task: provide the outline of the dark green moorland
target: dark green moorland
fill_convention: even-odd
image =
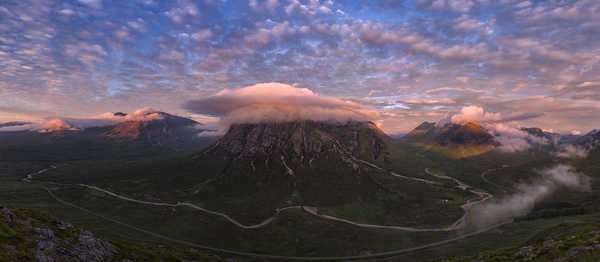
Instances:
[[[594,151],[584,160],[561,160],[540,152],[504,153],[493,151],[482,155],[464,159],[450,159],[440,154],[397,142],[389,147],[389,160],[385,168],[402,175],[433,180],[442,184],[434,186],[390,176],[384,171],[373,171],[370,175],[373,180],[389,186],[389,190],[399,194],[383,194],[362,200],[366,196],[373,196],[372,192],[360,192],[361,187],[347,188],[348,192],[332,201],[313,191],[297,186],[298,198],[286,199],[266,205],[252,204],[254,200],[269,196],[260,195],[261,183],[281,183],[276,180],[261,181],[247,180],[256,184],[252,191],[234,191],[230,196],[219,194],[219,185],[212,185],[206,182],[215,178],[215,171],[220,165],[219,159],[204,158],[201,162],[186,155],[145,159],[135,158],[65,161],[57,163],[53,161],[13,161],[0,163],[0,198],[6,206],[47,212],[113,241],[125,241],[138,244],[181,246],[107,221],[103,219],[62,204],[51,198],[42,186],[47,186],[60,198],[110,218],[163,235],[195,243],[242,251],[282,255],[323,256],[340,256],[366,254],[408,248],[454,237],[464,232],[409,232],[387,229],[368,229],[316,217],[297,209],[284,211],[269,225],[256,229],[242,229],[219,217],[185,207],[157,207],[120,200],[100,192],[66,184],[84,183],[97,186],[132,198],[165,202],[188,201],[209,209],[229,214],[244,224],[257,223],[272,215],[275,208],[298,204],[317,206],[326,214],[366,223],[399,224],[417,227],[433,227],[447,225],[462,215],[459,205],[476,196],[456,189],[454,183],[427,175],[423,169],[429,168],[437,173],[455,177],[472,186],[494,194],[498,198],[510,193],[514,184],[532,181],[538,174],[534,171],[561,162],[572,164],[578,170],[593,178],[592,192],[584,193],[561,190],[536,206],[531,214],[515,222],[470,238],[439,247],[387,259],[415,261],[454,257],[459,261],[495,257],[490,261],[509,261],[515,259],[512,252],[522,246],[532,246],[536,252],[546,252],[542,259],[561,255],[538,250],[540,234],[560,228],[582,229],[573,233],[575,237],[560,235],[552,238],[564,249],[575,243],[586,243],[590,241],[582,228],[593,230],[599,218],[600,186],[595,178],[600,174],[600,152]],[[339,164],[330,170],[318,170],[320,174],[327,173],[330,179],[340,179],[347,171]],[[34,184],[21,181],[26,175],[52,165],[58,166],[35,178]],[[328,202],[339,203],[347,198],[347,205],[327,206]],[[451,203],[440,206],[440,199],[452,199]],[[425,196],[436,201],[414,201]],[[488,170],[485,181],[481,175]],[[389,203],[403,203],[392,207]],[[346,186],[341,179],[339,186]]]

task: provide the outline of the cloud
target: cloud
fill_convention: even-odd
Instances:
[[[500,113],[493,113],[485,112],[483,108],[478,106],[466,106],[461,109],[460,113],[456,114],[451,117],[451,122],[457,124],[464,124],[468,122],[489,122],[502,120],[501,119]]]
[[[579,147],[579,146],[568,144],[566,144],[561,147],[560,151],[555,153],[555,156],[563,158],[586,158],[589,152],[584,148]]]
[[[89,6],[97,9],[102,8],[102,0],[78,0],[79,2]]]
[[[43,132],[66,131],[69,130],[77,130],[79,129],[72,126],[66,121],[62,119],[57,118],[53,118],[48,120],[42,124],[41,129],[38,131]]]
[[[526,215],[534,208],[536,203],[538,203],[558,190],[562,188],[585,192],[590,190],[590,183],[591,179],[584,174],[576,172],[572,166],[561,164],[542,170],[538,172],[541,176],[533,183],[516,185],[516,193],[495,201],[475,206],[469,218],[470,222],[477,226],[484,226]]]
[[[441,87],[432,89],[426,91],[426,94],[434,94],[444,92],[456,92],[473,93],[477,94],[486,93],[486,91],[477,89],[460,87]]]
[[[525,113],[517,112],[504,116],[499,113],[486,112],[484,108],[475,105],[463,107],[457,114],[450,115],[448,119],[441,120],[438,124],[442,125],[449,122],[456,124],[464,124],[468,122],[473,122],[480,125],[489,131],[500,145],[497,149],[509,152],[513,152],[526,150],[535,145],[543,145],[551,142],[546,138],[533,135],[521,129],[515,121],[541,117],[544,114],[532,113]]]
[[[204,41],[212,37],[213,35],[213,34],[210,29],[202,29],[192,34],[191,37],[193,40],[198,41]]]
[[[20,121],[9,121],[7,122],[0,122],[0,132],[22,131],[29,130],[33,129],[33,128],[36,124],[32,122]]]
[[[150,107],[145,107],[135,111],[131,114],[124,116],[124,120],[129,121],[148,121],[164,119],[164,115]]]
[[[442,98],[440,99],[415,99],[401,100],[397,102],[408,104],[421,105],[447,105],[456,103],[453,99],[447,98]]]
[[[302,120],[344,122],[349,121],[374,121],[378,116],[377,112],[366,108],[359,104],[334,98],[317,95],[307,88],[297,88],[283,83],[262,83],[238,89],[226,89],[212,96],[196,100],[192,100],[185,103],[184,107],[188,110],[195,113],[221,117],[221,120],[225,125],[239,123],[282,122]]]
[[[442,107],[446,111],[473,104],[493,109],[507,117],[510,111],[545,112],[545,119],[535,122],[539,127],[564,132],[575,129],[585,132],[597,128],[600,93],[598,42],[600,35],[598,17],[600,2],[592,0],[527,2],[476,0],[418,0],[416,4],[397,0],[363,1],[359,3],[301,0],[270,1],[262,0],[247,2],[232,5],[220,0],[202,1],[180,0],[161,3],[152,0],[122,1],[78,0],[62,2],[24,0],[0,7],[0,68],[0,105],[44,110],[38,117],[75,112],[79,115],[107,111],[115,107],[131,108],[131,104],[148,104],[178,113],[180,102],[196,94],[218,92],[224,87],[241,87],[250,83],[302,81],[304,86],[319,87],[318,93],[361,99],[372,89],[380,96],[399,95],[392,101],[453,99],[456,103]],[[411,105],[411,117],[401,116],[397,119],[387,119],[386,130],[404,130],[437,118],[427,113],[440,111],[440,107]],[[0,112],[0,120],[15,120],[15,114]],[[379,107],[383,114],[404,110]],[[394,19],[398,16],[415,17],[420,19]],[[379,14],[374,18],[363,14]]]
[[[519,128],[513,124],[499,123],[492,124],[488,124],[484,125],[495,137],[496,141],[500,143],[500,145],[497,149],[508,152],[524,151],[532,147],[532,146],[549,144],[551,141],[544,137],[539,137],[531,134]]]

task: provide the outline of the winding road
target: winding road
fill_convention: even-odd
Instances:
[[[320,213],[317,207],[301,205],[291,206],[276,209],[274,215],[257,224],[251,225],[245,225],[226,214],[216,211],[210,210],[188,202],[184,202],[170,203],[145,201],[131,198],[96,186],[84,184],[76,184],[78,186],[97,191],[118,199],[145,205],[172,207],[188,207],[209,214],[221,217],[238,227],[245,229],[257,229],[266,226],[272,222],[280,215],[282,211],[293,209],[301,209],[306,212],[319,218],[348,224],[359,227],[367,228],[388,229],[415,232],[431,232],[452,231],[464,228],[466,224],[466,219],[473,206],[494,197],[486,192],[475,190],[463,182],[455,178],[447,176],[435,174],[426,167],[425,173],[440,179],[445,179],[454,181],[459,189],[479,195],[477,199],[471,199],[461,206],[464,212],[463,216],[452,224],[446,227],[436,228],[421,228],[392,225],[382,225],[361,223],[342,218]],[[441,183],[424,179],[400,175],[393,172],[388,172],[393,176],[401,178],[434,185],[441,185]],[[50,170],[47,168],[27,175],[23,180],[24,182],[31,183],[35,175],[39,175]],[[382,168],[369,162],[358,159],[354,160],[379,170],[385,170]],[[49,168],[56,168],[56,166],[52,166]]]
[[[469,233],[460,235],[456,237],[415,247],[364,255],[350,256],[321,256],[317,257],[285,256],[273,255],[239,251],[212,247],[173,238],[159,234],[113,219],[66,201],[58,197],[47,187],[43,184],[40,184],[48,193],[51,197],[60,203],[80,210],[84,212],[98,217],[102,219],[148,235],[174,243],[221,253],[250,257],[268,259],[295,260],[313,261],[322,260],[350,260],[376,258],[395,256],[426,249],[432,248],[466,239],[513,222],[513,220],[506,221]],[[77,184],[79,186],[98,191],[119,199],[149,205],[174,207],[185,206],[199,210],[204,212],[222,217],[239,227],[249,229],[259,228],[272,222],[282,211],[290,209],[301,209],[311,214],[322,218],[346,223],[361,227],[370,228],[377,228],[396,229],[417,232],[447,231],[454,230],[464,227],[464,220],[472,206],[493,197],[491,194],[470,189],[470,186],[454,178],[433,173],[429,169],[425,169],[425,173],[441,179],[450,179],[455,181],[461,189],[469,191],[480,196],[480,200],[471,200],[462,206],[465,211],[465,215],[451,226],[445,228],[431,229],[424,229],[396,226],[388,226],[365,224],[358,223],[344,219],[318,213],[317,207],[303,206],[293,206],[277,209],[275,215],[256,225],[244,225],[225,214],[219,212],[208,210],[190,203],[184,202],[179,202],[175,204],[143,201],[134,199],[120,195],[98,187],[82,184]],[[28,183],[33,183],[34,176],[47,172],[49,168],[47,168],[27,175],[22,181]],[[416,178],[407,177],[393,173],[390,173],[395,176],[422,182],[427,183],[437,183],[437,182]],[[51,166],[50,168],[56,168],[56,166]]]
[[[502,167],[493,169],[489,169],[482,173],[481,176],[482,180],[489,184],[490,184],[500,189],[505,193],[508,192],[506,186],[503,186],[491,181],[487,178],[487,176],[490,172],[494,172],[505,168],[510,167],[507,165],[503,165]]]

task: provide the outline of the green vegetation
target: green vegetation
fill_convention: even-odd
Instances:
[[[543,231],[538,234],[526,242],[524,246],[484,252],[475,255],[464,257],[446,258],[432,261],[448,262],[457,261],[562,261],[596,261],[600,260],[600,224],[596,223],[563,223]]]
[[[34,211],[27,209],[0,209],[0,261],[4,262],[15,261],[38,261],[39,248],[44,246],[43,254],[55,260],[52,247],[57,246],[67,249],[77,244],[83,231],[59,220],[47,213]],[[111,260],[127,259],[135,261],[184,261],[188,260],[205,261],[226,261],[218,256],[188,248],[168,247],[159,245],[130,242],[120,239],[108,241],[117,248],[116,254],[107,254],[107,259]],[[71,258],[76,262],[82,259]]]
[[[515,184],[535,182],[539,177],[537,170],[566,162],[592,178],[592,192],[558,191],[535,206],[532,212],[513,223],[476,236],[440,247],[388,259],[405,259],[411,261],[452,258],[458,261],[476,259],[508,261],[525,246],[532,250],[523,260],[535,255],[542,258],[555,259],[579,246],[586,246],[598,239],[585,231],[594,231],[600,218],[600,184],[597,179],[600,174],[600,152],[594,150],[587,159],[557,159],[548,153],[535,150],[511,153],[492,151],[472,157],[455,159],[441,152],[431,151],[400,141],[386,141],[386,147],[379,157],[374,157],[368,136],[361,132],[354,154],[384,169],[363,166],[355,170],[333,152],[321,155],[308,165],[288,160],[287,165],[295,172],[292,178],[280,157],[291,152],[274,151],[272,155],[257,155],[252,158],[239,157],[232,161],[225,154],[159,155],[143,153],[120,158],[108,151],[105,158],[92,154],[81,159],[53,162],[49,152],[42,150],[28,161],[25,154],[0,163],[0,199],[8,206],[47,212],[88,230],[108,240],[120,249],[119,258],[132,258],[139,261],[155,261],[154,256],[166,261],[218,259],[190,249],[113,223],[56,202],[37,184],[20,181],[28,174],[55,164],[57,168],[35,176],[34,181],[43,182],[60,198],[110,218],[163,235],[199,244],[242,251],[282,255],[323,256],[357,255],[408,248],[451,238],[474,229],[452,232],[411,232],[362,228],[316,217],[299,209],[284,210],[269,225],[255,229],[242,229],[220,217],[186,207],[151,206],[120,200],[97,191],[73,185],[81,183],[92,185],[136,199],[154,202],[173,203],[184,201],[209,209],[225,213],[244,224],[256,224],[274,215],[277,208],[297,205],[316,206],[321,213],[364,223],[432,228],[448,226],[463,215],[460,205],[477,196],[456,188],[456,182],[427,174],[424,170],[428,168],[436,174],[454,177],[475,188],[489,192],[499,199],[514,192]],[[18,232],[7,226],[0,228],[0,245],[14,241]],[[560,229],[566,233],[551,236],[558,246],[552,250],[544,247],[544,233],[561,233]],[[394,176],[390,172],[405,176],[429,180],[440,184],[434,185]],[[75,236],[78,232],[65,232],[60,238]],[[577,259],[592,260],[584,251]],[[27,251],[9,258],[19,255],[27,261]],[[313,155],[305,154],[306,162]]]

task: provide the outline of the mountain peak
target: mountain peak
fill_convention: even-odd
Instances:
[[[277,158],[281,157],[298,164],[309,165],[315,159],[325,154],[332,153],[347,160],[353,157],[359,157],[370,160],[379,159],[383,156],[387,136],[373,122],[362,122],[350,121],[346,123],[339,123],[321,122],[309,120],[278,123],[235,124],[231,126],[228,132],[212,146],[206,152],[220,152],[232,157],[253,159],[257,157]]]
[[[187,118],[177,116],[162,112],[146,112],[142,114],[137,113],[126,116],[126,120],[117,124],[109,129],[106,135],[113,138],[138,139],[145,140],[153,144],[163,145],[164,144],[170,144],[181,137],[186,137],[193,136],[199,131],[193,128],[200,123]]]
[[[437,125],[434,123],[424,122],[403,138],[403,140],[430,148],[444,148],[443,152],[448,152],[452,151],[452,156],[463,157],[474,155],[486,152],[494,148],[497,143],[489,132],[481,126],[473,122],[469,122],[462,124],[448,123],[444,125]]]
[[[526,132],[532,135],[540,137],[545,137],[546,135],[546,133],[540,128],[535,127],[529,128],[522,127],[521,130]]]
[[[419,137],[423,136],[428,132],[435,128],[436,127],[436,123],[432,122],[424,122],[411,131],[405,136],[403,137],[408,138]]]

